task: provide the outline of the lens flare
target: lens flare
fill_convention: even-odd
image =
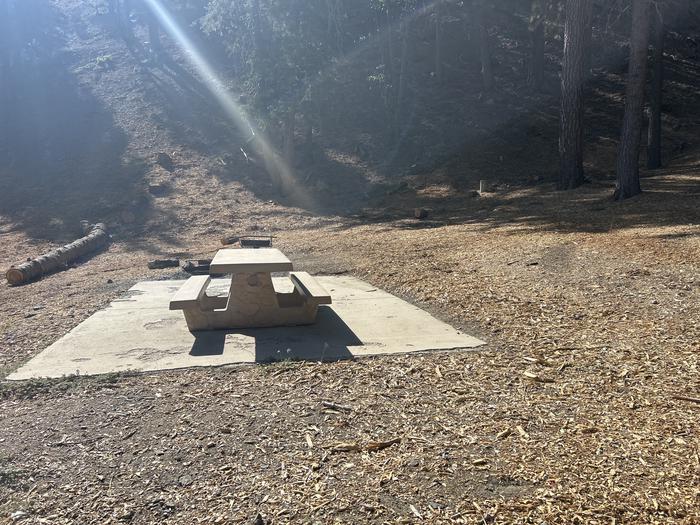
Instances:
[[[266,137],[253,123],[242,107],[237,103],[216,72],[172,15],[163,5],[160,0],[144,0],[163,27],[181,49],[184,57],[198,73],[202,82],[221,106],[230,120],[234,123],[242,135],[255,144],[264,162],[265,169],[276,184],[298,205],[308,208],[313,207],[312,197],[296,180],[294,171]],[[435,4],[443,0],[436,0],[425,5],[385,28],[380,32],[370,36],[343,56],[336,58],[335,64],[346,64],[354,59],[365,49],[391,33],[396,24],[406,23],[427,13],[433,9]],[[330,71],[331,66],[319,72],[315,80],[317,82]]]
[[[144,0],[148,6],[155,15],[165,30],[173,39],[183,52],[183,56],[198,73],[201,80],[223,109],[228,117],[238,129],[242,135],[252,140],[258,149],[258,153],[262,156],[266,170],[281,189],[286,192],[300,205],[307,206],[311,205],[308,193],[303,191],[296,182],[293,171],[260,130],[256,128],[249,117],[243,109],[235,100],[213,68],[194,44],[172,15],[162,4],[159,0]]]

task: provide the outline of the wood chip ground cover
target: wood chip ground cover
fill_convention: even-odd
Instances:
[[[487,221],[421,228],[403,228],[403,222],[354,226],[339,219],[320,227],[295,229],[292,213],[278,244],[299,266],[322,272],[349,272],[408,299],[489,341],[485,351],[382,357],[330,364],[296,363],[3,385],[0,416],[0,513],[10,523],[13,513],[27,523],[253,523],[258,513],[273,523],[694,523],[700,519],[700,440],[697,432],[700,406],[691,399],[700,397],[699,368],[698,229],[688,225],[630,226],[603,233],[559,231],[516,221],[493,228]],[[3,363],[8,371],[128,288],[133,281],[171,273],[144,269],[150,253],[118,243],[90,262],[21,288],[1,287]],[[219,235],[191,231],[176,248],[194,256],[208,253]],[[18,230],[4,234],[3,261],[18,257],[11,247],[28,242]],[[164,255],[176,249],[152,239]]]

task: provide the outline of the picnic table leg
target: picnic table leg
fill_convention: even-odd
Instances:
[[[270,273],[239,273],[232,276],[226,312],[232,321],[249,320],[256,322],[264,322],[268,319],[273,321],[279,308],[276,295]]]
[[[275,291],[270,273],[233,273],[226,305],[215,309],[196,309],[187,321],[191,329],[223,329],[286,326],[312,324],[316,318],[317,302],[298,295],[297,291],[291,293],[278,295]],[[289,297],[296,295],[298,296],[290,302]],[[218,301],[224,298],[212,298]]]

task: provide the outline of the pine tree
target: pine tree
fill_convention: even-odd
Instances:
[[[584,183],[583,164],[583,131],[585,64],[587,25],[590,21],[591,0],[567,0],[565,9],[564,50],[561,78],[561,98],[559,146],[560,166],[558,188],[562,190],[572,189]]]
[[[641,193],[639,174],[639,154],[641,142],[643,119],[644,93],[645,89],[651,6],[650,0],[633,0],[632,5],[632,26],[630,40],[630,56],[626,89],[625,106],[621,135],[616,164],[617,180],[614,196],[616,200],[622,200]]]
[[[652,79],[650,87],[650,106],[647,151],[647,167],[650,169],[656,169],[662,167],[661,150],[661,111],[664,67],[663,60],[665,35],[666,31],[664,22],[660,11],[655,10],[655,20],[653,34],[653,42]]]

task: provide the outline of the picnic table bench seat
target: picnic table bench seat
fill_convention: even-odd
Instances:
[[[319,304],[330,304],[332,303],[330,295],[316,279],[306,272],[301,271],[299,272],[290,272],[290,278],[293,283],[295,288],[299,294]]]
[[[169,310],[182,310],[196,308],[200,303],[205,293],[207,287],[212,277],[208,275],[197,275],[189,277],[185,283],[180,287],[170,302]]]
[[[210,296],[205,293],[210,283],[211,275],[198,275],[190,277],[175,294],[170,303],[170,310],[182,310],[190,331],[303,325],[314,323],[319,306],[332,304],[331,296],[316,279],[306,272],[292,272],[292,263],[282,252],[273,248],[247,249],[219,249],[209,267],[210,273],[231,275],[228,295],[215,294]],[[275,291],[271,273],[290,271],[289,275],[293,289],[292,293]]]

